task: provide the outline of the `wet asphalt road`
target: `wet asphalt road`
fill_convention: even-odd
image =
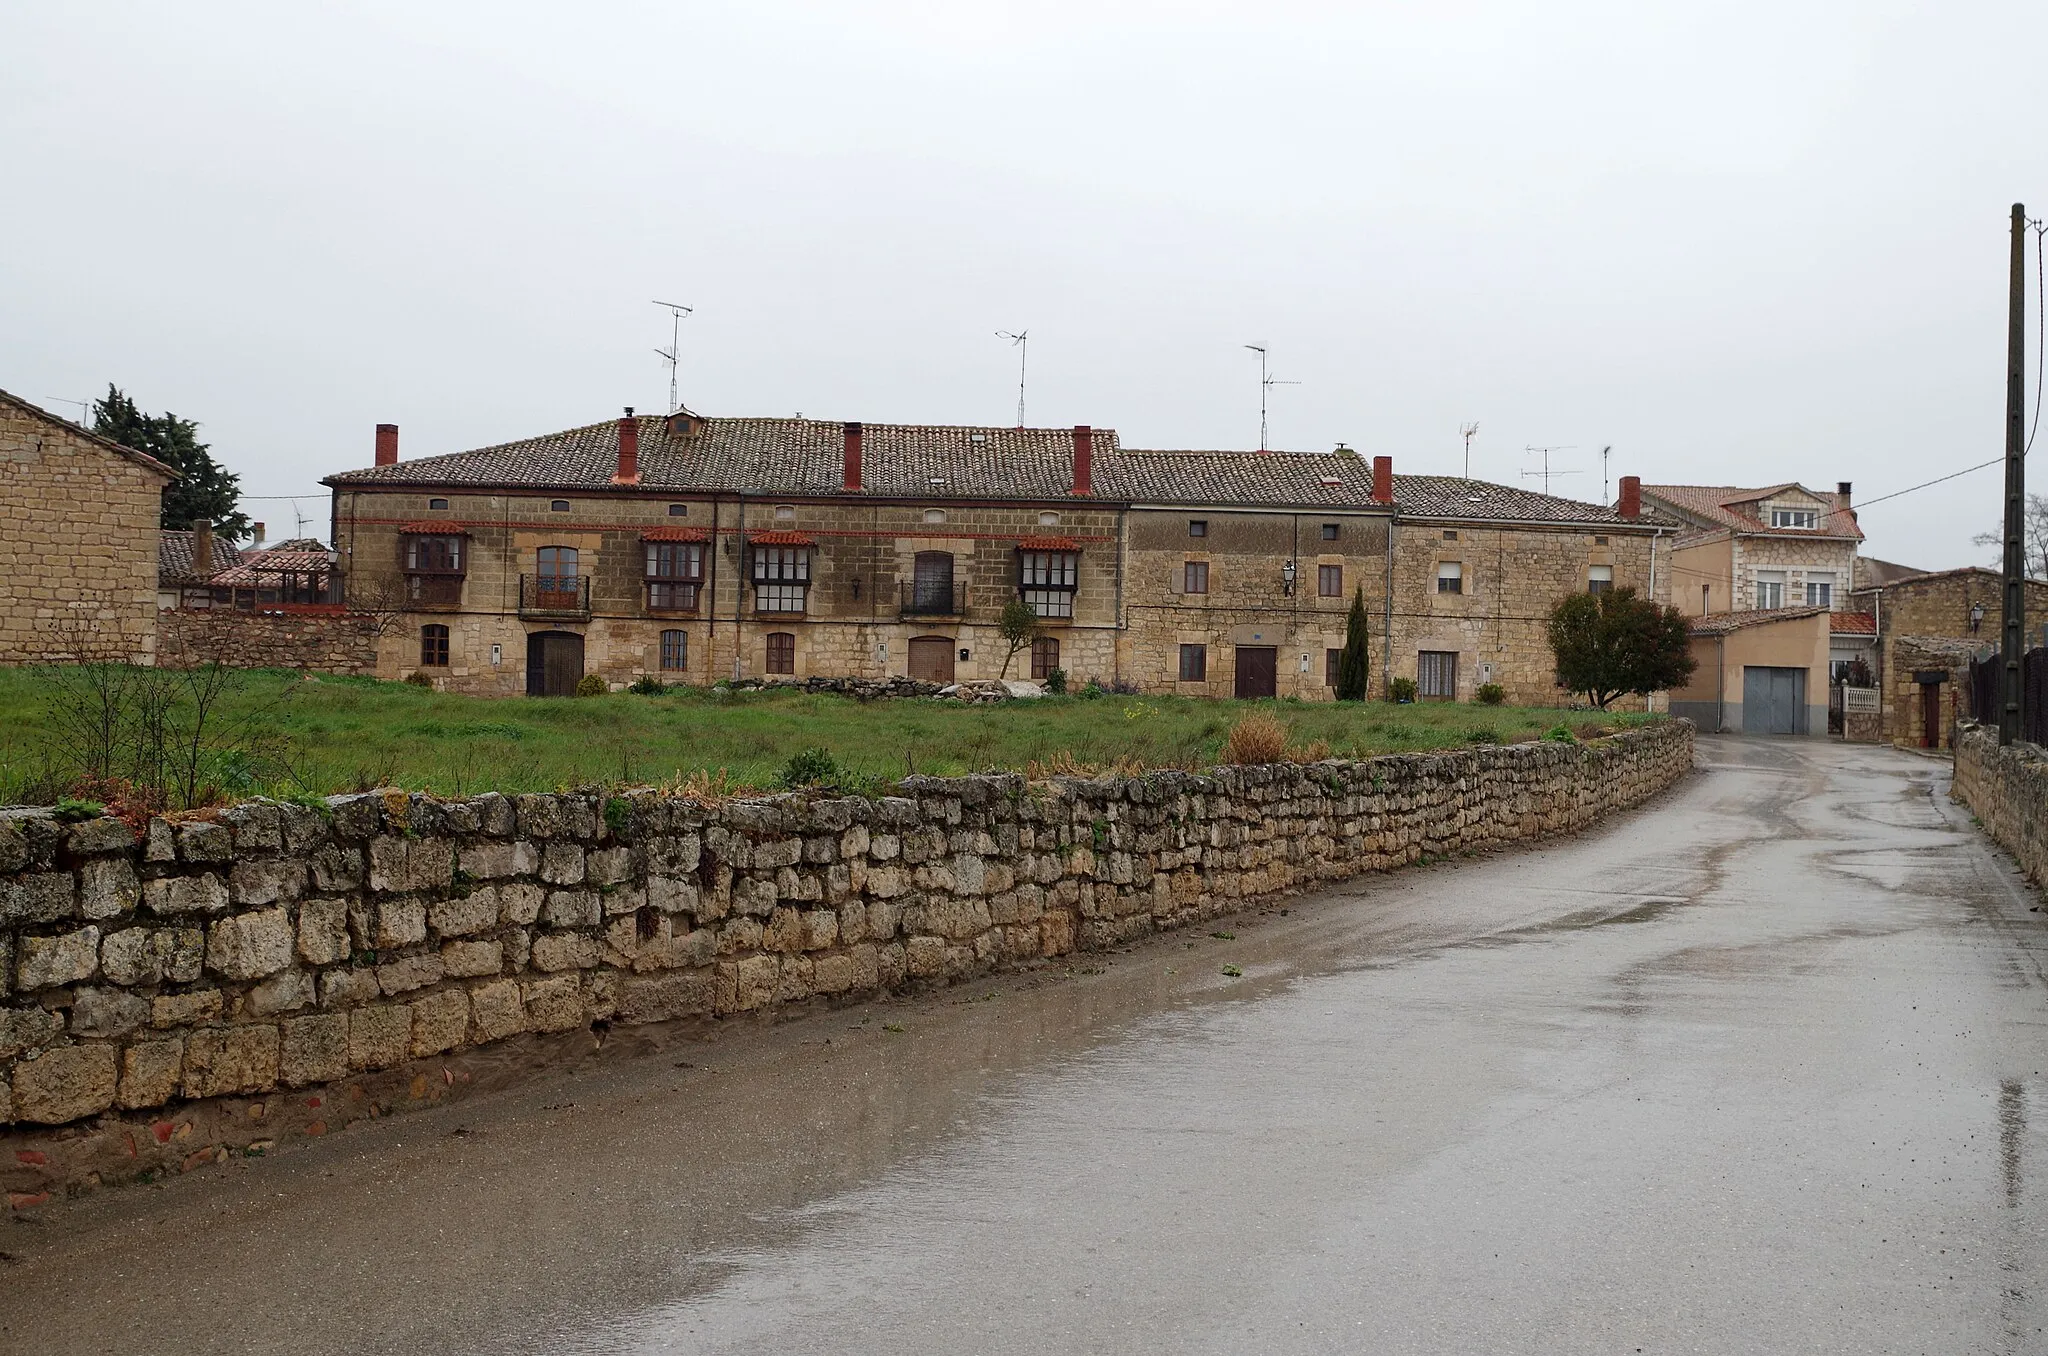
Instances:
[[[0,1349],[23,1352],[721,1352],[2048,1353],[2048,914],[1946,798],[1943,765],[1891,750],[1702,738],[1703,772],[1644,811],[1550,847],[1365,879],[1218,927],[1236,940],[1179,935],[1061,972],[993,980],[923,1001],[841,1010],[338,1135],[267,1161],[89,1199],[1,1229]]]

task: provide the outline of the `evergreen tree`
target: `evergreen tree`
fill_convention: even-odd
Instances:
[[[197,440],[197,423],[167,412],[159,417],[142,412],[132,399],[110,383],[106,397],[93,404],[93,431],[102,437],[152,457],[181,473],[163,492],[160,525],[166,529],[189,529],[195,519],[210,519],[217,534],[230,541],[247,539],[253,524],[239,509],[239,478],[212,460],[208,445]]]
[[[1368,621],[1361,587],[1356,589],[1347,619],[1345,642],[1339,656],[1335,696],[1339,701],[1362,701],[1368,697],[1370,678]]]
[[[1558,687],[1585,695],[1601,710],[1623,694],[1643,695],[1684,685],[1697,667],[1690,653],[1687,621],[1677,610],[1637,596],[1633,588],[1619,587],[1597,594],[1575,593],[1561,600],[1548,622],[1548,638],[1555,657]]]

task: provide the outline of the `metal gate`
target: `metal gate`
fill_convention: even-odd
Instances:
[[[1801,735],[1807,733],[1805,693],[1806,671],[1798,668],[1745,666],[1743,672],[1743,731],[1750,734]]]

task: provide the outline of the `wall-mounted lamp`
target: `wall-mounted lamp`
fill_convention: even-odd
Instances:
[[[852,591],[852,597],[857,601],[861,596],[861,582],[859,578],[855,578],[851,581]]]
[[[1972,604],[1969,614],[1970,629],[1974,634],[1978,631],[1985,614],[1984,606],[1980,602]]]
[[[1283,585],[1283,596],[1291,596],[1296,578],[1297,570],[1295,561],[1290,559],[1282,563]]]

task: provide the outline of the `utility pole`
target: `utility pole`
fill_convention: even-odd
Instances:
[[[2023,666],[2025,615],[2023,538],[2025,485],[2024,468],[2024,260],[2027,219],[2023,203],[2014,203],[2011,212],[2006,441],[2005,519],[2004,523],[2002,673],[1999,730],[2000,745],[2009,745],[2022,734]]]

